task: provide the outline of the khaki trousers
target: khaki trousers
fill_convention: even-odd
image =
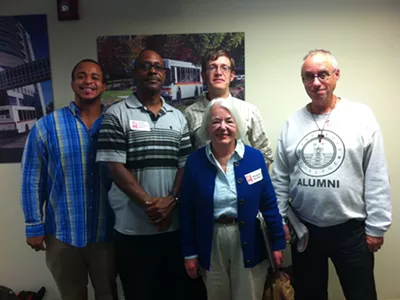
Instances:
[[[262,300],[264,285],[266,279],[268,266],[267,259],[261,262],[253,268],[245,268],[244,265],[240,239],[239,229],[237,225],[227,225],[215,223],[212,247],[210,271],[205,270],[203,276],[207,291],[208,300]]]
[[[96,243],[88,244],[86,247],[80,248],[72,246],[61,241],[50,235],[46,236],[46,263],[54,278],[60,293],[63,300],[88,300],[88,294],[87,290],[88,282],[88,275],[90,276],[91,282],[94,289],[96,300],[112,300],[117,299],[116,272],[114,252],[114,247],[112,243]]]

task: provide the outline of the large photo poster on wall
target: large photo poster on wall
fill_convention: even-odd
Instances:
[[[148,49],[156,51],[163,57],[166,69],[166,80],[162,90],[162,95],[167,102],[182,110],[196,100],[200,93],[205,92],[207,88],[201,77],[201,59],[208,49],[220,48],[229,51],[236,63],[235,72],[235,77],[230,86],[231,94],[236,97],[244,100],[245,90],[244,55],[244,32],[234,32],[232,33],[175,34],[163,35],[138,35],[102,36],[97,38],[97,46],[98,60],[104,69],[107,86],[107,90],[102,96],[103,102],[108,105],[127,97],[135,90],[135,84],[133,80],[132,67],[136,58],[143,50]]]
[[[0,138],[0,163],[16,163],[21,162],[23,150],[27,136],[36,120],[54,110],[49,53],[49,47],[46,15],[25,15],[23,16],[0,16],[0,23]]]

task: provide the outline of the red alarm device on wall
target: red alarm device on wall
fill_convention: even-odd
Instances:
[[[57,0],[58,21],[76,20],[79,20],[78,7],[78,0]]]

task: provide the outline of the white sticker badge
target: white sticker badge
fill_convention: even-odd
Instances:
[[[148,122],[144,121],[134,120],[130,120],[130,128],[131,130],[144,131],[150,131],[150,124]]]
[[[251,185],[262,180],[263,178],[261,169],[259,169],[245,175],[246,180],[249,185]]]

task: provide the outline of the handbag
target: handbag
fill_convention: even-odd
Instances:
[[[17,296],[16,295],[10,288],[4,286],[0,286],[0,300],[17,300]]]
[[[274,273],[270,272],[267,276],[266,282],[264,288],[263,296],[262,300],[294,300],[294,290],[290,283],[290,279],[287,273],[283,271],[278,271]]]
[[[260,227],[267,252],[269,262],[271,267],[268,269],[268,273],[264,287],[264,290],[262,300],[294,300],[294,290],[290,283],[290,279],[287,273],[281,270],[278,270],[275,265],[272,253],[272,249],[268,233],[266,224],[261,212],[258,211],[257,218],[260,222]]]
[[[45,287],[42,287],[38,292],[28,291],[22,291],[19,293],[18,294],[17,299],[20,300],[41,300],[44,298],[46,291]]]

